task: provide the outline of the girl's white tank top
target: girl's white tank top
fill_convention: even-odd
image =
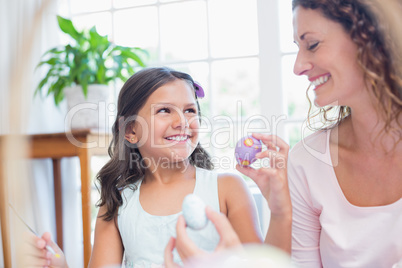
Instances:
[[[159,267],[163,267],[164,259],[164,250],[171,236],[176,237],[176,225],[178,216],[183,212],[166,216],[158,216],[147,213],[142,207],[139,200],[142,179],[136,185],[135,191],[129,187],[122,190],[123,205],[119,208],[118,219],[118,225],[125,252],[124,254],[123,267],[135,268],[150,267],[154,268]],[[196,181],[193,193],[200,197],[204,202],[215,210],[220,211],[218,191],[217,172],[196,168]],[[206,227],[201,230],[193,230],[189,228],[186,230],[189,236],[199,248],[208,251],[213,251],[219,242],[219,236],[213,224],[209,221]],[[183,264],[176,250],[174,250],[173,254],[175,263]]]

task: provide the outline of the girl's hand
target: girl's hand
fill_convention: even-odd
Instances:
[[[250,167],[243,167],[237,164],[236,169],[240,172],[254,180],[263,195],[268,202],[269,207],[271,211],[271,215],[285,216],[291,214],[291,204],[290,195],[288,187],[287,174],[287,162],[289,149],[289,145],[285,143],[282,139],[274,135],[268,135],[254,132],[253,137],[260,140],[267,146],[267,150],[261,152],[256,155],[257,159],[269,158],[270,167],[263,167],[259,169],[254,169]]]
[[[31,233],[27,234],[27,242],[26,257],[24,261],[26,265],[23,267],[45,267],[64,268],[68,268],[64,254],[62,251],[51,239],[50,233],[47,232],[42,235],[42,237],[38,237]],[[48,245],[57,253],[54,255],[46,249],[46,245]]]

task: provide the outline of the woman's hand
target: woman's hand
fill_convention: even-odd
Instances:
[[[263,195],[267,201],[272,215],[287,215],[291,214],[291,204],[287,178],[287,162],[289,149],[289,145],[275,135],[267,135],[254,132],[253,137],[261,141],[267,146],[267,150],[261,152],[256,155],[257,159],[269,158],[270,167],[263,167],[258,169],[254,169],[250,167],[244,167],[237,165],[235,169],[254,180]]]
[[[257,154],[256,157],[260,159],[265,158],[269,159],[270,166],[257,169],[246,167],[236,166],[237,170],[254,180],[268,203],[271,213],[270,222],[266,238],[265,243],[278,247],[288,253],[291,253],[291,240],[292,218],[292,207],[287,177],[287,165],[289,146],[281,139],[275,135],[253,134],[253,137],[262,141],[267,146],[267,150]]]
[[[25,263],[24,267],[45,267],[64,268],[68,268],[64,254],[62,251],[51,239],[50,233],[47,232],[42,235],[42,237],[38,237],[32,233],[27,233],[27,238],[26,251],[24,263]],[[46,245],[50,246],[57,254],[54,255],[46,249]]]
[[[193,241],[189,238],[186,232],[186,226],[185,221],[183,216],[179,216],[178,221],[176,227],[176,238],[171,238],[168,244],[165,249],[165,264],[166,268],[175,268],[180,266],[174,263],[172,251],[176,248],[183,262],[185,262],[192,258],[203,258],[209,254],[197,247]],[[218,252],[222,250],[241,246],[241,243],[236,233],[233,229],[229,221],[226,216],[220,213],[215,211],[209,207],[206,207],[206,214],[210,221],[215,225],[216,229],[220,236],[220,240],[214,252]]]
[[[181,268],[181,266],[174,262],[173,255],[173,251],[175,247],[176,243],[176,239],[173,237],[171,237],[164,251],[164,259],[165,263],[164,264],[166,268]]]

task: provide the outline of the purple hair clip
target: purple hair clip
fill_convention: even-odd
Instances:
[[[198,99],[199,98],[203,98],[205,95],[205,93],[203,89],[199,83],[195,82],[194,83],[195,93]]]

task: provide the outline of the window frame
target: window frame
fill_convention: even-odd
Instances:
[[[158,45],[159,57],[157,61],[151,63],[152,66],[166,66],[182,64],[187,64],[193,62],[206,62],[209,67],[208,79],[209,83],[206,87],[212,88],[212,63],[219,60],[249,58],[258,58],[259,62],[259,98],[261,100],[261,109],[260,114],[268,120],[271,124],[271,133],[277,135],[288,142],[290,134],[286,132],[286,126],[293,123],[302,123],[303,119],[296,119],[288,118],[287,111],[286,95],[283,88],[282,78],[282,57],[288,55],[294,55],[296,52],[282,52],[280,44],[280,19],[279,0],[270,1],[264,0],[256,0],[258,33],[258,53],[254,55],[235,57],[211,58],[211,41],[208,42],[208,51],[209,57],[203,60],[189,61],[165,61],[161,60],[161,44],[160,39],[161,35],[160,30]],[[74,20],[74,17],[109,11],[112,17],[111,22],[111,33],[110,37],[114,39],[114,21],[113,16],[116,11],[127,9],[131,9],[132,7],[114,9],[112,0],[110,10],[78,13],[72,14],[71,9],[70,0],[62,0],[64,7],[68,6],[68,9],[63,11],[62,15],[67,16]],[[266,203],[263,198],[259,198],[260,193],[257,187],[251,182],[250,189],[254,196],[261,202],[256,205],[262,214],[260,220],[261,227],[265,235],[269,220],[269,211]],[[155,4],[145,4],[138,7],[155,6],[158,8],[158,16],[160,16],[159,8],[164,5],[189,1],[202,1],[206,3],[207,18],[209,10],[209,2],[215,0],[177,0],[166,2],[162,2],[157,0]],[[217,104],[213,93],[211,93],[210,114],[215,115],[214,108]],[[117,85],[113,99],[117,100],[119,85]],[[208,36],[211,28],[210,21],[207,19]],[[159,20],[159,30],[160,28],[160,18]]]

